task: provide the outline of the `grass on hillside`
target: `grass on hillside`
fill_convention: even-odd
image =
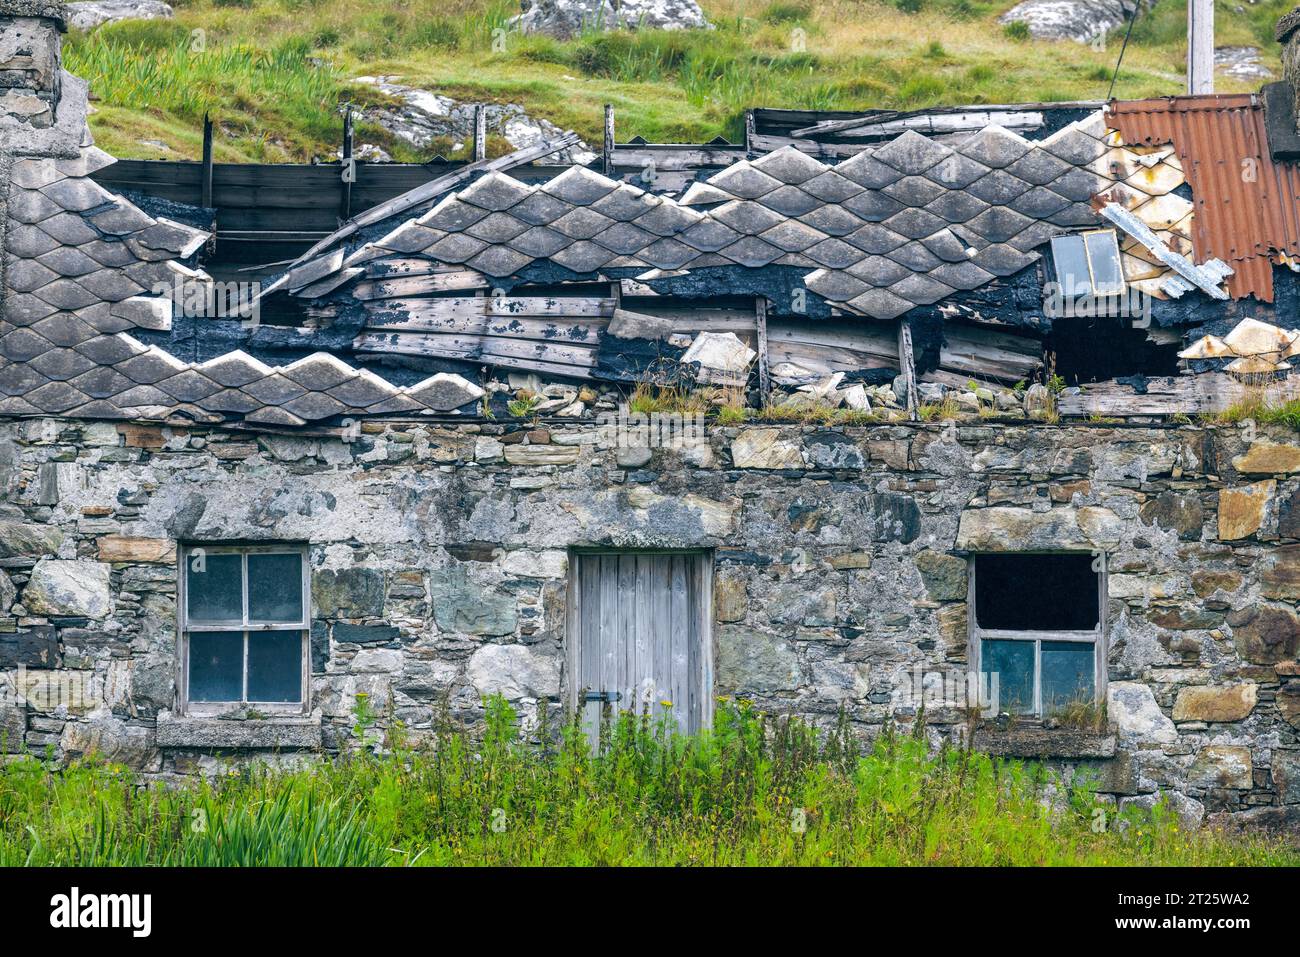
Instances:
[[[995,22],[1011,0],[705,0],[701,3],[717,30],[589,33],[567,42],[509,31],[506,22],[519,8],[508,0],[176,0],[176,20],[119,23],[67,38],[67,67],[90,81],[98,110],[91,123],[101,146],[122,157],[197,158],[203,113],[211,113],[221,125],[215,153],[221,161],[299,161],[332,157],[341,136],[340,104],[385,101],[375,90],[349,82],[358,75],[394,74],[405,83],[470,101],[513,102],[599,144],[604,102],[616,106],[619,139],[639,135],[656,142],[702,142],[718,135],[740,138],[743,110],[755,106],[820,109],[918,108],[932,105],[1102,98],[1107,92],[1121,37],[1116,34],[1099,46],[1029,40]],[[1115,94],[1137,96],[1181,93],[1185,45],[1185,6],[1162,0],[1136,26]],[[1265,0],[1248,6],[1216,5],[1216,42],[1260,46],[1268,66],[1279,68],[1272,23],[1291,7],[1291,0]],[[419,152],[378,129],[361,127],[358,134],[409,162],[452,151],[448,141]],[[1222,90],[1251,89],[1251,85],[1219,78]]]
[[[861,754],[846,722],[820,737],[800,721],[768,721],[746,706],[722,703],[712,732],[689,738],[669,733],[666,720],[626,716],[602,726],[601,745],[594,754],[573,722],[546,748],[520,739],[511,708],[497,698],[488,703],[485,733],[476,739],[444,722],[433,750],[413,751],[394,730],[382,757],[364,749],[307,771],[247,768],[204,782],[171,787],[142,784],[122,768],[85,761],[62,770],[28,755],[0,766],[0,866],[21,865],[761,865],[852,864],[901,865],[1228,865],[1300,863],[1300,851],[1277,840],[1182,832],[1162,804],[1151,814],[1128,813],[1121,818],[1096,803],[1088,785],[1066,787],[1038,768],[949,748],[932,754],[921,736],[887,729]],[[355,733],[370,748],[378,742],[375,716],[361,703]],[[534,739],[551,742],[544,720]]]

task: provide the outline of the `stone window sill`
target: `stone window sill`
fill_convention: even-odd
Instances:
[[[974,739],[974,749],[994,756],[1020,758],[1106,759],[1114,757],[1116,750],[1116,736],[1110,733],[1064,728],[1046,728],[1039,726],[1013,726],[1004,729],[984,727],[977,730]]]
[[[237,719],[207,716],[184,716],[164,711],[159,714],[157,724],[157,743],[163,748],[312,750],[321,748],[322,742],[320,713],[308,715],[287,715],[253,719]]]

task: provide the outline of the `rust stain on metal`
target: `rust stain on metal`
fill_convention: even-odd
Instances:
[[[1118,130],[1126,145],[1173,145],[1193,195],[1192,242],[1196,263],[1219,257],[1235,269],[1228,281],[1229,291],[1234,300],[1253,295],[1262,302],[1273,302],[1272,262],[1300,255],[1300,169],[1295,164],[1273,161],[1268,150],[1262,101],[1254,94],[1202,95],[1111,102],[1107,108],[1108,125]]]

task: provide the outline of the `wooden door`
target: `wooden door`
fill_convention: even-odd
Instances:
[[[573,555],[569,613],[570,701],[582,705],[585,726],[594,742],[602,708],[607,700],[614,713],[632,709],[640,715],[648,704],[652,717],[670,710],[682,732],[693,733],[708,725],[712,712],[711,557],[699,552],[639,552],[593,553],[580,552]]]

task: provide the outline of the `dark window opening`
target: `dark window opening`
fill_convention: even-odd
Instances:
[[[1099,619],[1098,571],[1093,570],[1094,558],[1089,553],[1066,554],[984,554],[976,557],[975,600],[977,621],[981,629],[1013,631],[1087,631],[1097,627]]]
[[[1052,329],[1044,341],[1045,352],[1051,356],[1055,372],[1070,386],[1128,376],[1170,376],[1179,374],[1177,351],[1182,347],[1180,341],[1160,343],[1150,340],[1147,329],[1134,327],[1132,318],[1109,316],[1090,317],[1070,316],[1053,319]]]

